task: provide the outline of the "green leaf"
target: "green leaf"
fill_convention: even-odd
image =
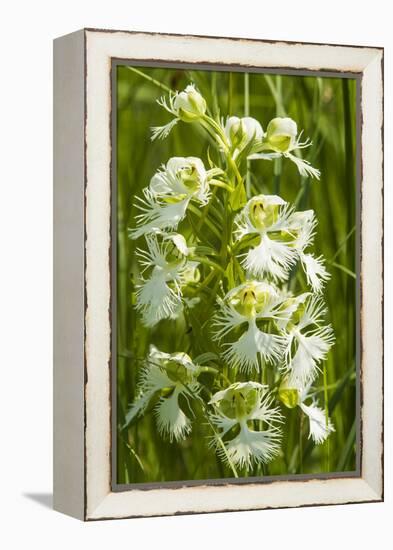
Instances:
[[[231,195],[229,200],[231,208],[235,211],[240,210],[247,202],[247,198],[245,189],[244,184],[243,182],[239,182],[235,188],[235,189]]]
[[[228,282],[229,288],[231,288],[235,287],[234,276],[233,264],[232,261],[230,261],[225,271],[225,277],[227,278]]]
[[[208,163],[211,169],[212,169],[216,166],[215,165],[211,158],[210,153],[210,144],[207,149],[207,155]]]
[[[345,444],[343,448],[338,462],[337,471],[343,471],[346,467],[352,452],[354,454],[354,447],[356,439],[356,418],[353,423]]]
[[[199,256],[202,255],[208,255],[215,256],[217,255],[217,251],[214,249],[210,247],[201,245],[199,245],[195,247],[195,254]]]
[[[211,361],[219,361],[219,356],[215,353],[211,352],[207,352],[201,354],[194,358],[194,363],[198,364],[202,364],[207,363]]]

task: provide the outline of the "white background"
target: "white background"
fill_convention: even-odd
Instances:
[[[52,442],[51,429],[52,349],[51,345],[52,289],[52,189],[52,38],[85,27],[137,30],[385,46],[385,78],[386,240],[391,247],[392,209],[392,32],[388,1],[337,0],[309,1],[191,0],[144,1],[54,0],[3,2],[1,12],[0,157],[1,291],[0,313],[1,331],[1,373],[0,416],[2,424],[0,462],[0,546],[5,549],[34,548],[148,548],[225,548],[343,549],[391,548],[392,540],[392,374],[392,293],[391,252],[386,249],[386,424],[386,500],[384,504],[352,505],[316,508],[99,522],[85,524],[51,511]]]

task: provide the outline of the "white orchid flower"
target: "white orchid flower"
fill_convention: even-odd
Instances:
[[[233,151],[234,159],[241,150],[253,140],[261,140],[264,135],[263,129],[260,123],[255,119],[251,117],[246,117],[240,118],[232,115],[231,117],[227,118],[224,130],[225,135],[230,146]]]
[[[312,145],[311,139],[307,139],[302,142],[301,137],[302,131],[298,136],[298,131],[296,122],[290,118],[285,118],[277,117],[269,122],[266,133],[259,147],[259,151],[250,155],[248,159],[261,159],[270,160],[283,156],[295,163],[301,176],[310,176],[319,180],[321,171],[311,166],[310,162],[299,157],[291,152],[306,148]],[[267,153],[261,151],[273,151]]]
[[[182,309],[182,285],[188,284],[191,270],[194,274],[197,263],[187,260],[189,251],[184,237],[179,234],[168,234],[163,236],[160,243],[156,234],[146,235],[147,250],[137,249],[137,253],[142,267],[142,275],[148,270],[151,274],[137,286],[136,295],[136,308],[142,313],[143,321],[146,326],[153,326],[163,319],[176,317]]]
[[[248,235],[259,238],[255,246],[250,246],[248,252],[244,254],[241,263],[250,275],[260,278],[270,276],[275,280],[283,280],[287,278],[289,270],[296,262],[298,256],[294,243],[295,234],[291,233],[289,222],[291,212],[286,202],[281,197],[274,195],[259,195],[250,199],[235,220],[235,235],[239,240]]]
[[[142,213],[136,216],[138,227],[130,231],[130,236],[135,239],[146,233],[158,230],[176,229],[181,220],[185,217],[188,205],[192,201],[204,206],[209,200],[209,176],[202,161],[195,157],[172,157],[151,179],[149,187],[143,190],[144,197],[139,199],[137,206]]]
[[[193,84],[189,84],[183,92],[169,93],[168,100],[164,95],[156,102],[176,118],[165,125],[152,128],[152,140],[159,139],[163,139],[167,137],[172,129],[177,123],[180,120],[187,122],[193,122],[203,117],[206,111],[206,102],[202,95],[198,92]]]
[[[273,398],[266,390],[266,386],[253,382],[246,382],[242,383],[234,383],[226,389],[215,393],[210,401],[210,405],[214,407],[215,413],[209,416],[211,423],[218,429],[218,435],[224,443],[225,452],[217,438],[213,436],[212,443],[223,460],[230,461],[240,467],[251,468],[253,464],[266,463],[272,460],[280,451],[281,429],[276,425],[282,423],[282,417],[278,408],[273,407]],[[255,430],[256,425],[259,425],[260,420],[264,425],[262,429]]]
[[[296,249],[304,271],[306,275],[308,284],[311,286],[314,292],[319,293],[322,291],[325,282],[330,279],[330,275],[327,271],[324,264],[324,260],[322,256],[316,257],[310,253],[305,253],[305,249],[312,244],[314,235],[314,230],[317,223],[313,209],[301,212],[295,212],[288,218],[288,229],[291,234],[295,236],[294,246]]]
[[[191,421],[182,409],[178,397],[183,396],[190,412],[189,398],[196,397],[200,389],[197,379],[199,372],[199,367],[195,365],[187,354],[179,352],[171,354],[160,351],[151,344],[149,353],[141,373],[137,395],[126,416],[125,423],[126,427],[135,417],[143,414],[154,395],[158,392],[162,393],[154,409],[158,430],[163,437],[168,437],[171,442],[174,440],[178,441],[184,439],[191,431]]]
[[[314,443],[319,444],[323,443],[335,429],[329,417],[327,417],[326,412],[318,406],[318,403],[313,399],[311,404],[307,405],[304,403],[310,396],[310,388],[311,384],[304,386],[299,385],[297,381],[287,377],[282,383],[279,389],[279,397],[286,407],[291,408],[298,406],[308,418],[309,422],[309,438],[313,439]]]
[[[287,312],[282,307],[282,302],[276,289],[265,282],[249,281],[230,291],[223,301],[219,302],[220,308],[214,319],[215,332],[214,339],[221,340],[237,329],[243,329],[241,335],[236,341],[229,343],[224,343],[225,350],[222,355],[224,360],[232,367],[239,366],[240,370],[247,373],[254,369],[260,371],[260,359],[267,362],[279,361],[282,357],[286,342],[286,338],[258,327],[265,322],[280,320],[287,317]]]
[[[303,386],[314,380],[318,373],[319,369],[319,363],[325,359],[328,352],[335,341],[333,331],[330,325],[321,326],[326,309],[321,298],[317,296],[310,295],[299,303],[297,308],[292,317],[285,327],[285,333],[287,336],[287,346],[285,352],[285,357],[283,370],[288,373],[292,380]]]

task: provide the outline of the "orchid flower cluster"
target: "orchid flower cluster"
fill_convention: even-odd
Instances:
[[[323,443],[334,429],[331,421],[316,400],[317,391],[313,387],[329,350],[334,342],[333,329],[325,321],[326,311],[322,290],[329,277],[322,256],[315,256],[311,251],[317,222],[314,210],[298,211],[281,196],[261,193],[256,186],[246,190],[246,174],[252,159],[273,160],[281,157],[294,163],[301,177],[320,178],[320,172],[301,156],[301,151],[313,144],[308,140],[302,141],[295,121],[289,118],[273,118],[265,131],[255,118],[230,116],[225,120],[210,115],[206,102],[194,85],[190,83],[184,91],[171,94],[157,101],[172,117],[166,126],[152,128],[152,139],[165,139],[179,122],[201,127],[209,139],[208,166],[197,157],[173,157],[158,169],[136,203],[138,211],[136,228],[130,229],[130,237],[144,243],[137,248],[140,271],[134,302],[143,323],[152,333],[164,321],[172,322],[164,330],[176,330],[180,318],[189,333],[192,329],[192,319],[203,313],[204,352],[194,357],[192,337],[186,349],[161,350],[151,345],[143,361],[137,393],[127,413],[125,427],[151,410],[155,416],[158,433],[172,442],[179,442],[190,436],[194,422],[204,422],[209,433],[207,443],[232,469],[243,468],[247,471],[257,465],[268,463],[282,452],[281,444],[286,430],[284,408],[297,408],[308,420],[309,436],[315,444]],[[299,294],[295,292],[297,279],[303,275],[309,289]],[[216,162],[211,159],[211,147],[215,148]]]

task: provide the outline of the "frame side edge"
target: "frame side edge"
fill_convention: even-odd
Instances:
[[[366,289],[363,305],[364,313],[368,320],[363,336],[366,345],[364,350],[365,362],[364,376],[365,388],[363,399],[363,432],[365,443],[364,465],[362,473],[362,477],[374,492],[379,503],[384,500],[384,164],[384,77],[383,73],[384,63],[383,51],[379,51],[364,70],[362,85],[362,107],[369,107],[363,110],[363,137],[362,154],[366,162],[363,168],[363,197],[364,209],[362,236],[364,245],[366,261],[362,261],[363,283]]]
[[[53,95],[54,139],[53,146],[54,162],[53,166],[54,190],[53,214],[54,220],[53,249],[54,259],[53,362],[53,473],[54,509],[80,519],[84,519],[84,394],[84,173],[84,121],[85,115],[84,92],[84,34],[82,30],[54,40],[53,53]]]

